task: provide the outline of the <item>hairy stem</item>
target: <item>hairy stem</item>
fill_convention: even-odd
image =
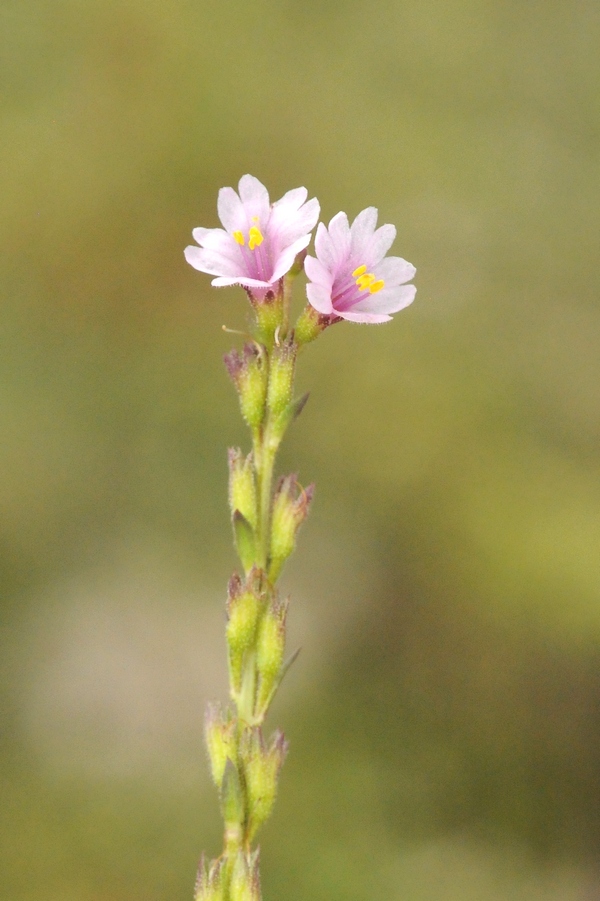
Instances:
[[[271,415],[267,409],[261,428],[254,433],[254,463],[256,478],[258,501],[257,544],[257,564],[261,569],[266,570],[268,562],[270,533],[270,519],[274,465],[279,443],[271,433]],[[270,361],[269,355],[265,348],[265,356],[267,368],[267,377],[269,377]]]

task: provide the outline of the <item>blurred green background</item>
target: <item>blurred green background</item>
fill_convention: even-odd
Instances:
[[[223,591],[235,561],[226,509],[226,446],[249,444],[220,358],[235,340],[220,327],[244,328],[247,302],[239,289],[214,289],[182,259],[194,225],[216,226],[216,192],[249,171],[268,185],[272,199],[301,184],[320,199],[323,218],[373,205],[399,229],[394,251],[417,265],[417,302],[385,328],[338,324],[302,355],[299,382],[312,398],[286,443],[280,467],[317,483],[316,504],[282,582],[292,595],[291,642],[304,648],[273,711],[292,743],[275,815],[262,836],[263,888],[266,901],[591,901],[600,897],[600,533],[599,201],[600,11],[594,0],[405,0],[254,0],[31,0],[0,3],[2,250],[0,563],[2,580],[1,897],[15,901],[167,901],[190,898],[199,851],[220,851],[219,814],[201,743],[205,700],[225,695]]]

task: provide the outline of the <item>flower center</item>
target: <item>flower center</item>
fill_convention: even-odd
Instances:
[[[377,280],[375,275],[372,273],[367,273],[367,269],[366,265],[362,265],[353,271],[352,277],[356,279],[355,283],[358,287],[360,291],[365,291],[367,288],[371,294],[376,293],[384,287],[385,283],[383,279]]]
[[[257,225],[252,225],[248,232],[248,246],[251,251],[262,244],[264,240],[264,237]],[[245,246],[245,240],[243,232],[239,230],[233,231],[233,236],[236,242],[241,246]],[[257,217],[253,217],[253,221],[258,221]]]

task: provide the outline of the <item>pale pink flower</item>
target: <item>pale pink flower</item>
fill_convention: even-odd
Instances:
[[[260,298],[290,270],[298,253],[306,248],[319,215],[319,204],[315,197],[306,203],[307,191],[303,186],[289,191],[279,200],[270,205],[268,191],[258,179],[246,173],[239,181],[239,195],[232,187],[223,187],[218,194],[218,214],[224,228],[195,228],[192,235],[200,246],[188,246],[185,250],[185,259],[197,270],[216,276],[211,283],[216,286],[239,284],[249,289],[254,296]]]
[[[358,214],[350,228],[346,213],[340,212],[331,221],[328,228],[321,222],[318,227],[315,240],[316,257],[306,256],[305,270],[308,277],[307,294],[309,302],[319,313],[356,322],[377,323],[389,321],[392,313],[398,312],[413,301],[416,291],[415,286],[404,284],[414,277],[416,270],[411,264],[399,257],[384,256],[396,237],[396,228],[388,223],[377,229],[377,208],[369,207]]]

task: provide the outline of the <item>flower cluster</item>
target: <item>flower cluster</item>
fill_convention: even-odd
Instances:
[[[320,213],[320,207],[316,198],[307,201],[307,191],[303,186],[289,191],[279,200],[271,205],[267,190],[257,178],[245,174],[240,180],[237,193],[232,187],[221,188],[218,199],[218,212],[223,228],[195,228],[192,235],[198,244],[185,248],[185,259],[196,269],[214,276],[214,286],[242,285],[256,303],[283,293],[283,278],[294,269],[298,270]],[[370,207],[358,214],[350,226],[346,213],[341,212],[332,218],[328,227],[319,222],[315,240],[315,256],[306,256],[304,266],[308,281],[306,289],[308,300],[322,327],[340,319],[365,323],[382,323],[411,303],[415,297],[416,287],[409,284],[417,270],[401,257],[386,256],[396,236],[396,228],[388,223],[377,228],[377,209]]]

